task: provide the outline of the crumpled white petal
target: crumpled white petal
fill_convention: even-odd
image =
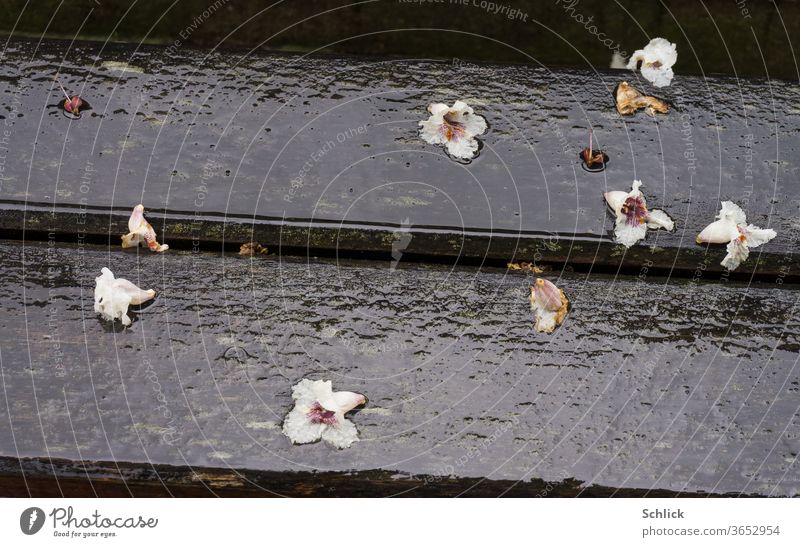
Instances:
[[[696,242],[700,244],[705,243],[715,243],[719,244],[726,243],[739,236],[737,225],[734,221],[726,218],[715,221],[702,230],[696,238]]]
[[[328,427],[323,423],[315,424],[310,422],[307,416],[310,407],[303,407],[297,404],[287,416],[283,425],[283,432],[296,444],[304,444],[317,441],[321,438],[323,431]]]
[[[484,133],[488,127],[484,118],[474,113],[473,109],[461,100],[457,100],[451,108],[442,103],[433,103],[428,106],[428,110],[431,114],[430,118],[419,122],[421,138],[431,144],[444,144],[449,155],[455,158],[467,160],[472,159],[478,150],[479,144],[475,137]]]
[[[556,327],[562,323],[568,310],[569,302],[563,291],[550,282],[542,278],[537,278],[531,287],[530,302],[531,308],[535,315],[535,331],[540,332],[551,333]]]
[[[725,220],[730,220],[739,225],[746,224],[746,215],[740,207],[731,201],[723,201],[721,204],[721,210],[717,217],[718,219]]]
[[[674,75],[671,67],[677,62],[677,52],[676,45],[663,38],[654,38],[642,49],[635,51],[628,62],[627,69],[635,70],[641,61],[641,75],[657,87],[664,87],[669,85]]]
[[[363,395],[351,392],[333,392],[331,381],[303,379],[291,389],[295,405],[286,418],[283,425],[283,433],[295,444],[311,443],[322,439],[338,448],[346,448],[358,440],[358,433],[355,425],[344,417],[345,413],[360,405],[365,404],[366,399]]]
[[[748,245],[738,238],[735,238],[730,241],[727,246],[727,254],[721,263],[722,266],[730,270],[734,270],[749,257],[749,250]]]
[[[615,242],[629,248],[641,240],[645,238],[648,226],[645,224],[629,225],[624,217],[621,219],[617,218],[615,225]]]
[[[615,191],[605,192],[604,197],[609,207],[615,214],[615,242],[628,247],[645,238],[648,229],[664,229],[671,232],[674,228],[674,221],[663,211],[658,209],[647,210],[646,201],[640,190],[642,182],[638,180],[633,180],[631,192]]]
[[[662,228],[668,231],[672,231],[674,228],[674,222],[664,211],[657,209],[650,210],[647,219],[647,228],[654,229]]]
[[[674,74],[672,68],[664,69],[660,67],[655,67],[643,64],[640,71],[643,77],[652,83],[656,87],[665,87],[671,84]]]
[[[750,248],[755,248],[773,239],[777,234],[775,230],[771,229],[763,229],[751,224],[743,229],[746,235],[747,245]]]
[[[627,58],[620,53],[615,51],[612,56],[610,63],[609,68],[614,69],[627,69]]]
[[[473,139],[462,139],[456,140],[452,140],[447,143],[446,148],[449,155],[455,158],[468,160],[473,158],[478,150],[479,146],[477,140]]]
[[[164,252],[170,247],[166,244],[162,245],[158,243],[155,231],[152,226],[144,217],[144,206],[139,203],[133,210],[128,222],[129,233],[122,236],[122,248],[136,247],[140,245],[146,245],[151,251],[158,252]]]
[[[336,425],[329,426],[324,429],[321,435],[322,440],[327,442],[338,448],[347,448],[354,442],[358,440],[358,432],[356,426],[348,420],[341,418]]]
[[[115,279],[114,274],[107,268],[102,268],[100,276],[96,278],[94,311],[102,315],[104,319],[112,321],[119,319],[125,327],[131,324],[131,320],[127,313],[129,305],[138,305],[150,300],[155,296],[155,291],[141,289],[126,279]]]
[[[746,224],[746,216],[743,210],[737,205],[729,201],[724,201],[721,205],[721,209],[717,216],[717,220],[704,228],[696,238],[697,244],[708,243],[727,244],[727,253],[721,263],[723,267],[734,270],[749,257],[749,248],[755,248],[773,239],[777,234],[773,229],[763,229],[751,224]]]

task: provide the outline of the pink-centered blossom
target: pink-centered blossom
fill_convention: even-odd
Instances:
[[[354,424],[344,417],[345,413],[366,403],[366,397],[360,394],[346,391],[334,392],[331,381],[303,379],[291,389],[295,405],[286,418],[283,425],[283,432],[294,444],[303,444],[315,442],[321,439],[338,448],[346,448],[358,440],[358,432]]]
[[[634,180],[631,192],[617,191],[605,192],[604,198],[610,208],[615,214],[616,219],[615,226],[615,241],[629,247],[645,237],[648,228],[653,229],[663,228],[671,232],[674,228],[674,222],[664,211],[656,209],[648,210],[644,196],[639,189],[642,185],[641,181]]]
[[[751,224],[747,224],[745,213],[739,206],[730,201],[723,201],[716,221],[707,226],[696,238],[697,244],[708,243],[722,244],[727,243],[727,254],[720,264],[732,271],[748,258],[750,248],[754,248],[770,241],[777,235],[773,229],[763,229]]]
[[[427,143],[444,145],[449,155],[457,159],[468,160],[473,158],[478,151],[479,143],[475,137],[484,133],[487,128],[486,120],[477,114],[464,101],[456,100],[452,107],[442,103],[433,103],[428,106],[428,111],[431,115],[429,119],[419,122],[420,129],[420,135]]]

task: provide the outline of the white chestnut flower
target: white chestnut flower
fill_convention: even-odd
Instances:
[[[542,278],[537,278],[531,287],[530,302],[532,311],[534,311],[536,320],[535,327],[536,331],[540,332],[551,333],[556,327],[562,323],[567,313],[569,302],[563,291],[550,282]]]
[[[166,244],[160,245],[157,240],[155,231],[151,225],[144,216],[144,206],[139,203],[133,210],[128,222],[129,233],[122,236],[122,248],[136,247],[140,245],[147,245],[150,250],[156,252],[163,252],[170,248]]]
[[[431,116],[428,120],[420,121],[420,136],[427,142],[431,144],[444,144],[449,155],[455,158],[466,160],[472,159],[480,146],[475,137],[485,132],[487,128],[487,124],[484,118],[475,114],[472,108],[462,101],[458,100],[450,107],[442,103],[431,103],[427,109]]]
[[[354,424],[345,418],[344,414],[357,407],[366,403],[366,396],[347,391],[333,392],[331,381],[303,379],[292,388],[292,397],[295,401],[295,405],[286,418],[283,425],[283,432],[294,444],[302,444],[314,442],[323,439],[338,448],[346,448],[359,439],[357,430]]]
[[[94,295],[95,299],[94,311],[102,315],[104,319],[111,321],[120,319],[123,325],[127,326],[131,324],[131,320],[127,313],[129,305],[139,305],[152,299],[156,294],[154,290],[145,290],[141,289],[131,282],[123,278],[115,279],[114,275],[109,269],[104,267],[101,271],[101,276],[97,277]]]
[[[648,210],[644,196],[639,190],[642,184],[640,180],[634,180],[631,192],[613,191],[604,193],[604,197],[607,203],[616,216],[615,229],[615,242],[630,247],[645,237],[648,228],[654,229],[663,228],[669,231],[674,230],[674,222],[664,211],[656,209]]]
[[[671,67],[677,62],[677,54],[676,45],[663,38],[654,38],[642,49],[635,51],[628,62],[627,68],[631,70],[635,70],[640,61],[641,65],[640,71],[643,77],[649,81],[656,87],[664,87],[670,84],[674,75]]]
[[[777,234],[773,229],[762,229],[754,225],[746,223],[746,216],[743,210],[737,205],[730,201],[723,201],[716,221],[706,227],[696,238],[697,244],[708,243],[727,243],[727,254],[721,263],[723,267],[734,270],[749,257],[749,248],[755,248],[773,239]]]

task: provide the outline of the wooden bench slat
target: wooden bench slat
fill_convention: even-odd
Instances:
[[[639,269],[644,263],[690,277],[697,268],[720,273],[724,247],[696,246],[694,236],[713,219],[723,198],[740,203],[752,223],[777,230],[778,237],[758,250],[739,270],[777,279],[797,275],[800,195],[796,183],[800,119],[794,112],[799,92],[791,82],[677,75],[672,86],[657,91],[675,107],[667,116],[618,116],[611,92],[625,78],[638,85],[635,73],[414,61],[255,54],[243,59],[229,53],[181,52],[168,56],[163,48],[115,46],[101,52],[97,44],[77,43],[69,52],[65,43],[44,41],[34,55],[34,43],[13,40],[0,70],[0,106],[9,133],[0,199],[0,231],[55,231],[71,237],[80,232],[116,238],[133,206],[143,201],[166,241],[237,241],[249,236],[269,246],[389,253],[404,229],[413,233],[406,252],[430,257],[541,260]],[[468,166],[454,162],[416,136],[429,101],[469,100],[490,123],[481,156]],[[628,190],[634,178],[642,179],[650,207],[664,209],[677,220],[675,233],[651,232],[646,242],[626,252],[611,241],[612,220],[601,197],[606,190]],[[60,96],[50,77],[58,71],[70,92],[83,94],[93,108],[71,123],[56,106]],[[605,173],[586,173],[579,166],[578,153],[587,144],[589,126],[594,127],[595,141],[612,158]],[[104,61],[128,62],[134,69],[123,72],[103,66]]]
[[[643,276],[637,279],[597,275],[548,275],[568,294],[573,306],[564,324],[551,336],[533,333],[525,275],[497,270],[360,262],[237,257],[171,250],[165,255],[86,246],[1,243],[0,261],[3,265],[0,352],[0,456],[129,463],[145,471],[156,465],[286,473],[383,471],[391,474],[499,481],[578,481],[573,490],[594,484],[604,488],[763,495],[796,495],[800,482],[795,460],[800,443],[797,290],[795,286],[720,284]],[[342,452],[324,444],[292,446],[279,429],[291,406],[290,387],[303,377],[331,379],[337,388],[366,393],[370,404],[352,416],[362,440]],[[129,329],[111,328],[92,312],[94,280],[102,266],[160,294]]]

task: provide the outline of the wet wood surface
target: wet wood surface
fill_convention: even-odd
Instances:
[[[175,250],[159,255],[100,246],[9,242],[0,244],[2,300],[0,318],[0,490],[8,495],[77,493],[125,495],[563,495],[729,494],[793,496],[800,486],[797,456],[800,445],[800,336],[797,287],[791,284],[718,282],[650,276],[626,277],[553,271],[544,274],[566,291],[572,306],[564,324],[552,335],[534,333],[527,298],[530,275],[497,269],[364,261],[309,260],[272,256],[245,257]],[[291,405],[291,386],[304,377],[333,380],[335,388],[365,393],[370,403],[351,415],[362,440],[341,451],[324,444],[293,446],[279,429]],[[93,313],[94,278],[104,266],[159,295],[126,329],[111,326]]]
[[[719,280],[724,247],[697,246],[695,236],[718,213],[720,200],[734,200],[746,210],[749,222],[778,231],[777,238],[757,250],[735,275],[738,279],[797,280],[800,195],[797,190],[800,118],[797,86],[789,82],[678,75],[670,87],[653,91],[631,71],[602,71],[409,60],[255,54],[249,56],[84,43],[10,41],[0,68],[0,109],[7,134],[3,142],[5,159],[0,197],[0,230],[7,235],[42,239],[48,232],[75,244],[80,236],[117,241],[132,207],[143,201],[161,237],[174,246],[254,240],[292,254],[391,255],[401,244],[405,255],[440,261],[529,260],[638,272],[642,267],[693,278],[696,271]],[[489,123],[480,156],[467,166],[449,159],[440,148],[426,144],[416,135],[428,102],[460,99],[468,100]],[[613,221],[601,197],[607,190],[628,190],[633,179],[642,179],[650,207],[665,209],[677,222],[674,233],[651,232],[646,240],[628,251],[612,242]],[[614,108],[613,89],[624,79],[674,105],[668,115],[621,117]],[[61,96],[51,77],[57,73],[70,92],[82,95],[93,107],[78,120],[69,120],[58,106]],[[611,162],[602,174],[583,171],[577,154],[587,145],[589,127]]]

